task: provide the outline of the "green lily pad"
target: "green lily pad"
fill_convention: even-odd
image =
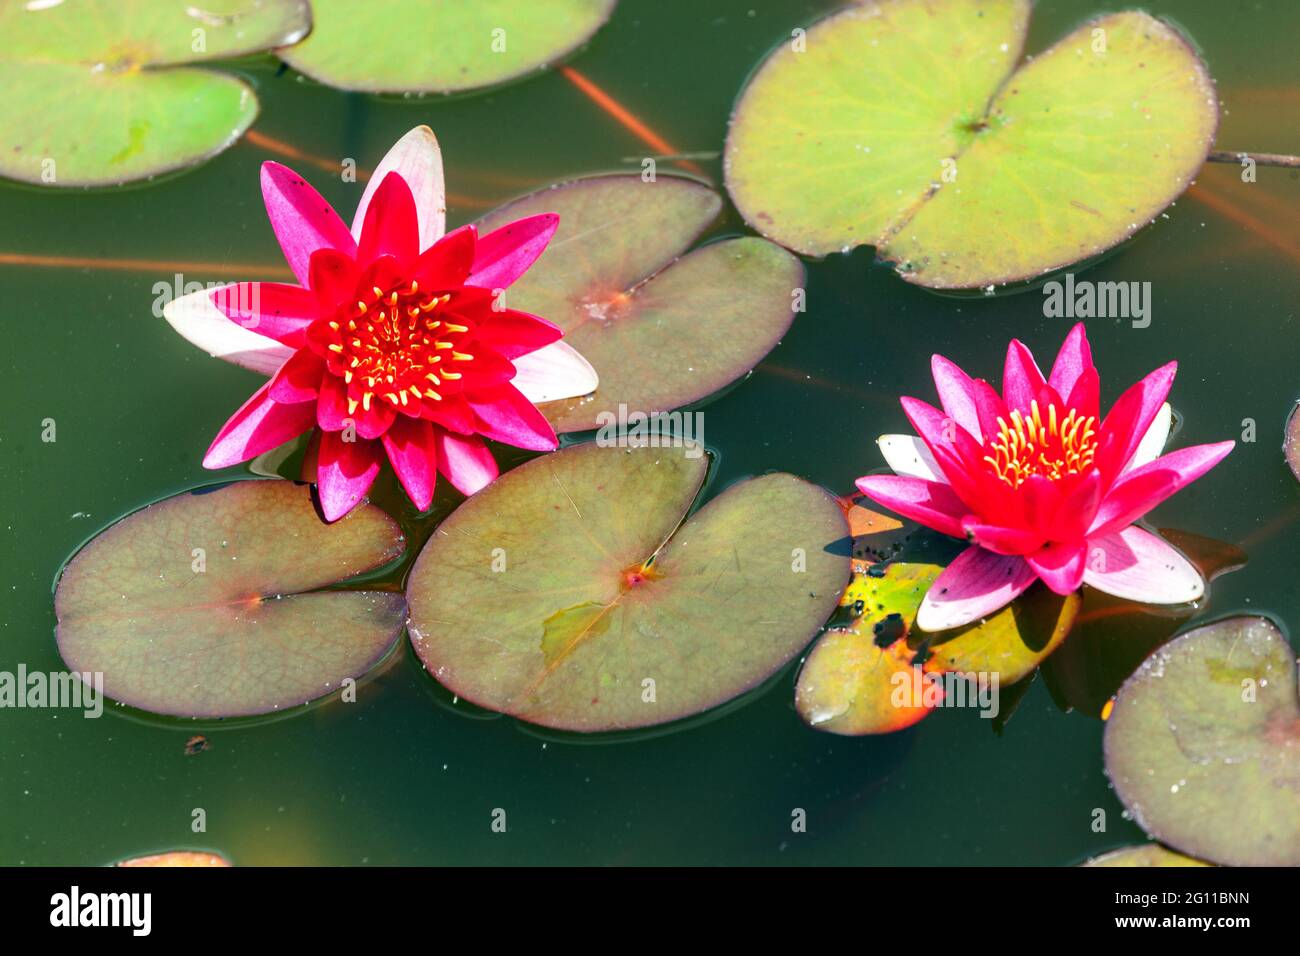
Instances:
[[[62,570],[55,596],[58,648],[70,672],[103,674],[103,692],[110,698],[151,712],[186,717],[229,717],[271,713],[336,691],[345,678],[358,678],[388,654],[402,630],[405,604],[401,593],[322,589],[389,562],[402,553],[405,541],[395,522],[374,506],[362,505],[334,525],[319,518],[307,486],[272,480],[243,482],[176,495],[127,516],[93,538]]]
[[[1300,481],[1300,404],[1296,405],[1289,416],[1287,421],[1283,449],[1288,464],[1295,477]]]
[[[472,0],[366,0],[311,0],[315,25],[305,41],[278,52],[282,59],[303,74],[338,89],[377,93],[424,92],[456,92],[498,84],[543,68],[564,57],[586,42],[610,17],[616,0]]]
[[[925,681],[940,686],[944,674],[998,675],[998,689],[1024,679],[1064,641],[1073,624],[1081,601],[1076,593],[1063,599],[1038,586],[986,620],[947,632],[919,635],[911,630],[923,598],[943,568],[930,564],[900,562],[858,568],[840,603],[853,620],[846,626],[829,630],[812,648],[797,679],[795,707],[806,723],[817,729],[844,735],[886,734],[915,724],[940,704],[942,693],[926,698]]]
[[[1203,867],[1211,865],[1204,862],[1172,851],[1156,843],[1151,843],[1121,848],[1088,860],[1079,865],[1085,867]]]
[[[831,613],[849,577],[849,560],[834,546],[848,535],[839,506],[825,491],[787,474],[771,474],[735,484],[683,522],[705,478],[708,463],[700,447],[609,447],[587,442],[534,460],[504,475],[444,520],[416,563],[408,584],[411,641],[428,671],[446,687],[472,703],[550,727],[581,731],[610,731],[664,723],[712,708],[763,682],[804,647]]]
[[[310,27],[310,7],[305,0],[206,0],[201,5],[179,0],[81,0],[53,5],[13,3],[0,5],[0,85],[6,92],[0,107],[0,176],[43,185],[70,187],[117,185],[189,166],[211,157],[233,144],[255,119],[259,106],[253,88],[239,78],[206,69],[177,65],[242,55],[298,40]]]
[[[799,252],[816,256],[870,244],[909,281],[933,288],[971,288],[1030,279],[1109,250],[1152,220],[1189,185],[1212,145],[1217,123],[1216,91],[1203,63],[1179,31],[1144,13],[1133,11],[1098,17],[1016,70],[1030,14],[1030,0],[880,0],[855,4],[782,43],[753,76],[735,107],[725,157],[728,188],[744,218],[759,232]]]
[[[1297,700],[1296,655],[1281,632],[1266,618],[1238,616],[1197,628],[1158,649],[1121,688],[1105,730],[1105,766],[1119,797],[1145,832],[1179,852],[1224,865],[1300,866],[1300,704]]]
[[[661,176],[647,183],[638,175],[610,175],[582,179],[534,192],[489,214],[479,225],[482,233],[521,217],[547,212],[559,213],[560,227],[541,259],[506,293],[507,305],[548,318],[565,330],[565,340],[590,361],[601,378],[595,395],[540,406],[558,432],[597,428],[603,412],[616,418],[621,403],[630,412],[667,412],[703,399],[746,374],[773,349],[792,323],[796,292],[804,285],[804,269],[796,258],[774,244],[753,236],[716,242],[682,255],[721,209],[722,199],[707,187],[689,179]]]

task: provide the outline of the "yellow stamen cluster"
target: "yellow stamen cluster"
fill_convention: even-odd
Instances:
[[[399,408],[424,399],[442,401],[438,386],[462,378],[460,373],[441,371],[444,361],[472,361],[473,355],[457,350],[468,327],[436,318],[437,309],[451,298],[420,293],[418,281],[411,281],[407,288],[384,290],[377,286],[327,324],[339,340],[327,346],[335,357],[329,364],[350,387],[356,380],[360,385],[360,399],[349,397],[349,415],[359,407],[368,412],[377,397]],[[358,393],[350,389],[350,396]]]
[[[1031,402],[1030,416],[1026,417],[1016,408],[1010,412],[1010,423],[1000,416],[997,420],[1000,430],[985,446],[992,453],[984,457],[998,478],[1015,488],[1032,475],[1041,475],[1055,481],[1067,475],[1082,473],[1092,465],[1097,447],[1097,419],[1092,416],[1084,417],[1072,408],[1062,420],[1055,405],[1048,403],[1045,418],[1036,400]]]

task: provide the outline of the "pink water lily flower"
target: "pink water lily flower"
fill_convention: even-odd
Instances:
[[[909,396],[900,400],[919,437],[886,434],[878,443],[895,475],[862,477],[856,484],[865,495],[911,520],[972,543],[940,575],[924,598],[916,623],[925,631],[943,630],[969,624],[1005,606],[1038,579],[1063,596],[1085,584],[1116,596],[1145,603],[1176,604],[1196,600],[1205,592],[1201,575],[1183,555],[1160,538],[1134,524],[1152,508],[1217,464],[1234,447],[1231,441],[1185,448],[1160,456],[1170,430],[1171,410],[1166,400],[1177,366],[1171,362],[1127,389],[1103,420],[1099,408],[1099,379],[1082,323],[1071,329],[1046,379],[1023,343],[1013,340],[1007,352],[1002,395],[939,355],[932,356],[932,369],[943,411]]]
[[[262,165],[262,192],[272,227],[298,284],[240,283],[187,295],[168,304],[163,313],[180,333],[209,353],[271,376],[219,431],[204,459],[205,468],[222,468],[245,461],[316,428],[317,485],[323,513],[331,522],[350,511],[368,491],[386,456],[411,500],[421,511],[430,507],[438,470],[462,493],[473,494],[498,476],[498,468],[484,438],[531,450],[554,450],[556,434],[534,403],[589,394],[598,382],[591,365],[561,339],[561,329],[542,318],[504,307],[501,293],[539,258],[559,224],[551,213],[518,220],[479,238],[473,225],[446,234],[441,154],[431,129],[419,126],[390,149],[368,183],[349,229],[318,192],[291,170],[272,161]]]

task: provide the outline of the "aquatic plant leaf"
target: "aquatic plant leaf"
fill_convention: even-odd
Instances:
[[[359,678],[392,649],[404,623],[405,601],[400,593],[321,589],[389,562],[402,553],[405,541],[395,522],[374,506],[364,505],[336,524],[326,524],[314,508],[308,487],[278,480],[254,481],[180,494],[139,510],[107,528],[77,553],[60,573],[55,598],[59,652],[72,673],[101,672],[107,697],[151,712],[187,717],[227,717],[270,713],[329,694],[346,678]]]
[[[1216,93],[1205,66],[1178,30],[1144,13],[1132,11],[1099,17],[1016,70],[1031,7],[1030,0],[875,0],[850,6],[782,44],[757,71],[736,104],[725,156],[728,189],[745,219],[759,232],[799,252],[816,256],[869,244],[908,281],[934,288],[970,288],[1026,280],[1102,253],[1148,224],[1187,187],[1209,151],[1217,124]]]
[[[408,585],[411,642],[429,672],[448,689],[475,704],[547,726],[580,731],[606,731],[658,724],[702,712],[760,684],[798,652],[831,614],[849,576],[849,561],[833,545],[847,536],[840,508],[828,493],[789,474],[768,474],[732,486],[682,523],[705,478],[707,459],[699,448],[608,447],[586,442],[539,458],[509,472],[465,503],[440,525],[413,568]]]
[[[899,562],[880,565],[859,564],[840,604],[854,620],[846,626],[832,629],[819,639],[806,659],[796,684],[795,707],[810,727],[846,735],[889,733],[917,723],[934,707],[925,703],[925,682],[948,673],[998,674],[999,686],[1011,685],[1027,676],[1063,642],[1070,631],[1081,603],[1077,593],[1062,598],[1039,586],[985,620],[952,631],[923,634],[912,630],[922,599],[943,568],[932,564]],[[943,697],[939,692],[932,697],[936,705]]]
[[[1289,416],[1287,421],[1283,449],[1288,464],[1295,477],[1300,481],[1300,404],[1296,405]]]
[[[426,92],[457,92],[498,84],[542,69],[580,47],[608,20],[616,0],[473,0],[366,0],[312,0],[314,22],[312,32],[303,42],[279,51],[281,58],[300,73],[339,89],[377,93]]]
[[[250,53],[297,40],[310,28],[310,8],[306,0],[206,0],[201,6],[180,0],[81,0],[77,3],[46,5],[13,3],[0,6],[0,87],[6,91],[0,106],[0,176],[48,186],[73,187],[116,185],[183,168],[207,159],[233,144],[255,119],[259,107],[253,88],[239,78],[208,69],[178,66]]]
[[[228,860],[217,854],[193,851],[170,851],[168,852],[132,858],[118,862],[114,866],[131,868],[140,867],[157,867],[161,868],[182,867],[231,867],[232,865]]]
[[[795,290],[803,288],[803,267],[793,255],[761,238],[747,237],[712,243],[682,255],[720,210],[722,199],[708,187],[688,179],[660,176],[648,183],[636,175],[609,175],[582,179],[543,189],[499,208],[479,223],[480,234],[516,219],[547,212],[560,214],[559,230],[537,263],[508,290],[507,305],[545,317],[565,329],[565,340],[591,362],[601,378],[595,395],[540,405],[557,432],[570,432],[596,428],[602,411],[617,417],[620,403],[631,413],[667,412],[705,398],[748,373],[778,342],[792,322]]]
[[[1090,859],[1078,865],[1085,867],[1203,867],[1212,865],[1202,861],[1174,852],[1156,843],[1149,843],[1120,848]]]
[[[1261,617],[1237,616],[1194,629],[1156,650],[1121,688],[1104,732],[1105,766],[1118,796],[1146,832],[1171,848],[1203,860],[1228,865],[1300,866],[1300,704],[1297,700],[1296,655],[1275,625]]]

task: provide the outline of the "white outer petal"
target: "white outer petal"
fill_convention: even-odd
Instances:
[[[1158,536],[1136,526],[1130,526],[1121,531],[1089,542],[1089,552],[1083,582],[1093,588],[1118,597],[1143,603],[1173,605],[1199,600],[1204,595],[1205,583],[1198,570],[1182,553]]]
[[[877,443],[888,465],[897,475],[924,479],[945,484],[949,483],[931,452],[919,437],[908,435],[884,435],[877,439]]]
[[[1130,461],[1121,472],[1122,474],[1150,462],[1159,456],[1168,440],[1172,419],[1172,409],[1167,401],[1161,407],[1136,449]]]
[[[517,373],[511,383],[535,404],[587,395],[596,390],[599,381],[596,371],[578,351],[563,341],[558,341],[513,360]]]
[[[168,302],[163,309],[164,317],[181,336],[213,356],[254,371],[270,376],[293,354],[293,350],[268,337],[241,326],[232,321],[213,304],[211,296],[216,289],[204,289]]]
[[[354,239],[359,243],[366,210],[375,191],[389,172],[396,171],[404,178],[412,192],[417,211],[421,251],[426,249],[445,234],[446,205],[443,166],[439,144],[431,128],[422,125],[409,131],[394,144],[375,169],[365,188],[355,214],[351,230]]]

